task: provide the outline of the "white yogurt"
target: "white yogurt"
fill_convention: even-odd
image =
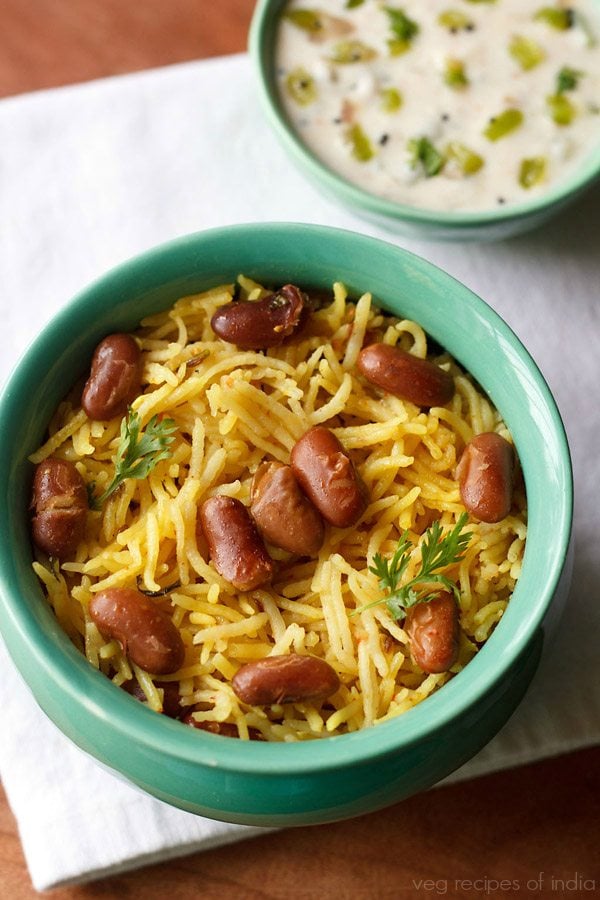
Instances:
[[[438,210],[484,210],[533,198],[570,175],[600,142],[600,5],[592,0],[558,3],[554,0],[418,0],[386,3],[368,0],[348,8],[345,0],[291,0],[283,10],[276,47],[276,70],[281,99],[290,122],[308,148],[331,169],[368,192],[396,202]],[[491,121],[507,111],[523,119],[516,128],[494,141],[484,134]],[[569,27],[558,29],[535,15],[545,7],[567,16]],[[358,40],[369,58],[355,62],[335,62],[336,56],[347,54]],[[439,16],[450,11],[465,18],[455,31],[440,23]],[[518,51],[526,40],[524,67],[509,48],[516,41]],[[403,31],[409,34],[402,46],[397,43]]]

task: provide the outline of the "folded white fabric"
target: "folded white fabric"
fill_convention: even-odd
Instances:
[[[503,243],[483,245],[442,245],[403,240],[378,230],[324,199],[292,166],[269,129],[259,107],[249,61],[244,55],[190,64],[0,101],[0,285],[0,311],[4,336],[0,381],[34,334],[77,290],[118,262],[157,243],[191,231],[246,221],[289,220],[335,225],[386,238],[429,258],[480,294],[507,320],[535,357],[558,400],[570,438],[576,475],[576,560],[572,595],[555,643],[547,653],[527,697],[500,736],[452,778],[465,778],[599,742],[600,738],[600,659],[593,641],[600,628],[600,564],[596,543],[600,474],[598,385],[600,348],[600,190],[592,189],[572,210],[541,231]],[[91,878],[260,833],[260,829],[226,825],[181,812],[144,795],[117,779],[68,743],[38,709],[0,645],[0,706],[3,711],[0,774],[16,817],[34,886],[39,889]]]

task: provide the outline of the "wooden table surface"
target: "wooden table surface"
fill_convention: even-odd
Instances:
[[[51,895],[54,900],[126,897],[130,900],[187,900],[191,898],[250,900],[261,898],[331,898],[338,900],[371,900],[405,898],[510,896],[515,897],[588,897],[600,895],[599,828],[600,748],[594,748],[457,785],[431,791],[380,812],[338,824],[287,830],[83,886],[56,890]],[[3,0],[0,4],[0,97],[167,64],[244,50],[253,4],[251,0]],[[29,879],[12,813],[0,788],[0,900],[22,900],[37,896]]]

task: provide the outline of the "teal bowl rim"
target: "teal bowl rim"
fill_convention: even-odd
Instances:
[[[600,178],[600,142],[573,173],[549,191],[530,200],[496,209],[477,211],[440,211],[394,202],[370,193],[342,177],[315,156],[301,140],[287,118],[278,98],[278,93],[273,78],[273,65],[271,51],[276,23],[275,17],[287,0],[258,0],[252,18],[249,33],[248,46],[258,83],[259,96],[269,122],[280,141],[293,160],[314,180],[323,184],[347,206],[356,207],[375,215],[416,225],[442,226],[457,230],[497,224],[523,220],[570,201]]]
[[[446,294],[456,293],[472,327],[462,341],[472,345],[476,330],[498,343],[514,365],[514,376],[522,385],[545,442],[521,458],[539,469],[541,456],[553,465],[554,483],[533,485],[538,508],[539,534],[544,534],[543,507],[548,503],[555,519],[551,552],[542,539],[527,547],[523,572],[508,608],[490,640],[462,672],[418,706],[391,720],[355,733],[296,743],[240,742],[184,727],[143,707],[92,667],[61,630],[47,604],[33,610],[19,602],[17,569],[4,544],[0,547],[0,619],[6,625],[7,645],[16,662],[22,650],[27,652],[27,668],[35,667],[38,679],[44,679],[65,698],[106,726],[113,738],[119,736],[125,749],[133,742],[158,756],[227,772],[265,776],[302,775],[365,764],[430,738],[451,720],[473,708],[508,674],[514,661],[539,634],[565,565],[572,524],[573,487],[569,447],[560,414],[541,372],[513,331],[484,301],[459,282],[429,262],[393,244],[345,230],[304,224],[274,222],[239,225],[195,233],[156,247],[119,265],[84,289],[47,324],[25,351],[0,395],[0,430],[22,413],[23,399],[40,379],[40,368],[53,344],[61,347],[69,322],[87,322],[94,310],[108,304],[113,310],[127,300],[127,287],[140,281],[157,285],[161,280],[148,274],[181,257],[196,261],[217,258],[224,245],[272,247],[293,245],[295,254],[305,253],[307,240],[315,254],[327,243],[336,253],[363,252],[415,273],[425,292],[433,286]],[[534,579],[535,596],[526,596],[525,574],[530,556],[545,580],[542,591]],[[12,457],[5,442],[0,442],[0,471],[11,472]],[[11,525],[6,512],[0,508],[0,531]],[[486,386],[485,368],[474,374]]]

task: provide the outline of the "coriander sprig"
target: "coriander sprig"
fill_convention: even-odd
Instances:
[[[432,584],[441,584],[459,600],[459,591],[456,583],[437,570],[459,562],[464,558],[464,554],[473,532],[462,532],[469,516],[464,512],[450,531],[444,534],[438,520],[434,521],[426,532],[421,545],[421,565],[417,574],[403,585],[401,583],[411,558],[412,547],[406,530],[401,536],[396,550],[389,560],[376,553],[373,559],[373,565],[368,568],[378,577],[381,589],[388,592],[386,596],[363,607],[357,612],[385,601],[389,612],[396,621],[402,621],[406,614],[406,610],[418,603],[433,599],[439,593],[431,588]]]
[[[107,488],[100,496],[92,499],[91,508],[99,509],[110,495],[127,479],[144,479],[152,471],[159,461],[169,458],[171,454],[169,447],[174,439],[173,434],[176,430],[174,419],[166,418],[159,420],[156,414],[149,420],[144,431],[140,434],[141,422],[138,414],[130,408],[121,423],[120,438],[115,459],[115,473]]]
[[[427,178],[432,177],[440,173],[444,166],[446,161],[444,157],[434,146],[429,139],[425,137],[409,140],[408,147],[410,159],[410,164],[413,169],[421,168]]]
[[[389,20],[389,25],[395,38],[389,41],[391,55],[399,55],[409,49],[412,40],[416,37],[420,30],[419,25],[408,17],[402,9],[386,6],[384,8]]]

